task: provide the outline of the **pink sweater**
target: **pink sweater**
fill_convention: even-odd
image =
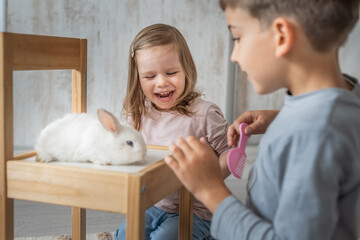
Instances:
[[[167,146],[175,142],[177,138],[184,138],[191,135],[199,139],[201,137],[205,137],[214,150],[219,155],[228,150],[226,135],[227,133],[228,124],[223,115],[219,107],[212,103],[205,101],[198,97],[189,108],[195,114],[191,116],[182,115],[177,112],[161,112],[151,107],[146,115],[142,119],[141,133],[143,134],[146,144]],[[155,204],[155,206],[169,212],[179,212],[179,191],[177,190]],[[212,215],[204,205],[196,199],[194,199],[194,213],[201,218],[210,221],[212,217]]]

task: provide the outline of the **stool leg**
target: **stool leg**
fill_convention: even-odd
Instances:
[[[131,191],[129,191],[126,218],[126,240],[141,240],[145,239],[145,212],[146,210],[144,206],[144,196],[146,189],[142,182],[141,178],[137,176],[130,176],[129,179],[128,189],[134,189]]]
[[[13,102],[13,87],[12,82],[13,78],[12,73],[12,52],[11,35],[4,33],[0,33],[0,106],[0,160],[0,240],[9,240],[14,239],[14,200],[8,198],[7,183],[7,176],[6,163],[8,159],[12,159],[13,155],[13,114],[12,110]]]
[[[72,207],[72,240],[86,240],[86,209],[74,207]]]
[[[193,224],[193,197],[191,193],[183,186],[180,189],[180,198],[179,219],[179,234],[178,239],[182,239],[187,240],[185,239],[191,240],[192,238]]]
[[[0,222],[0,240],[9,240],[14,239],[14,203],[13,199],[8,199],[3,194],[0,198],[1,205],[0,208],[1,217]]]

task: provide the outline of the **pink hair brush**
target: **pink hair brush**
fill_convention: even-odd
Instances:
[[[230,150],[227,156],[227,162],[228,168],[233,175],[237,178],[241,179],[246,162],[247,157],[245,153],[245,150],[247,142],[250,137],[250,135],[245,134],[245,129],[248,125],[245,123],[241,123],[239,126],[239,130],[240,134],[238,147],[236,147]]]

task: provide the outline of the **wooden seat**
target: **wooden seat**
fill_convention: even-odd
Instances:
[[[13,155],[13,71],[24,70],[39,70],[72,69],[72,112],[86,112],[86,80],[87,58],[87,40],[81,39],[19,34],[9,33],[0,33],[0,56],[1,60],[0,75],[1,82],[0,99],[1,104],[0,109],[0,206],[0,240],[9,240],[14,238],[14,199],[19,199],[68,206],[72,206],[72,240],[82,240],[86,238],[86,208],[125,214],[127,218],[127,240],[144,239],[145,231],[145,210],[173,191],[181,187],[180,196],[180,208],[179,239],[192,239],[192,197],[160,157],[158,161],[138,171],[129,173],[125,172],[90,168],[68,166],[24,160],[37,154],[33,151],[16,156]]]

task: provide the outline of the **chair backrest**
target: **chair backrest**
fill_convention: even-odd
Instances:
[[[4,32],[0,34],[0,80],[1,84],[0,99],[1,104],[0,111],[0,146],[0,158],[5,157],[5,159],[11,159],[13,155],[13,71],[26,70],[50,70],[67,69],[72,70],[72,112],[86,112],[86,88],[87,52],[87,39],[68,38],[48,36],[8,33]]]

